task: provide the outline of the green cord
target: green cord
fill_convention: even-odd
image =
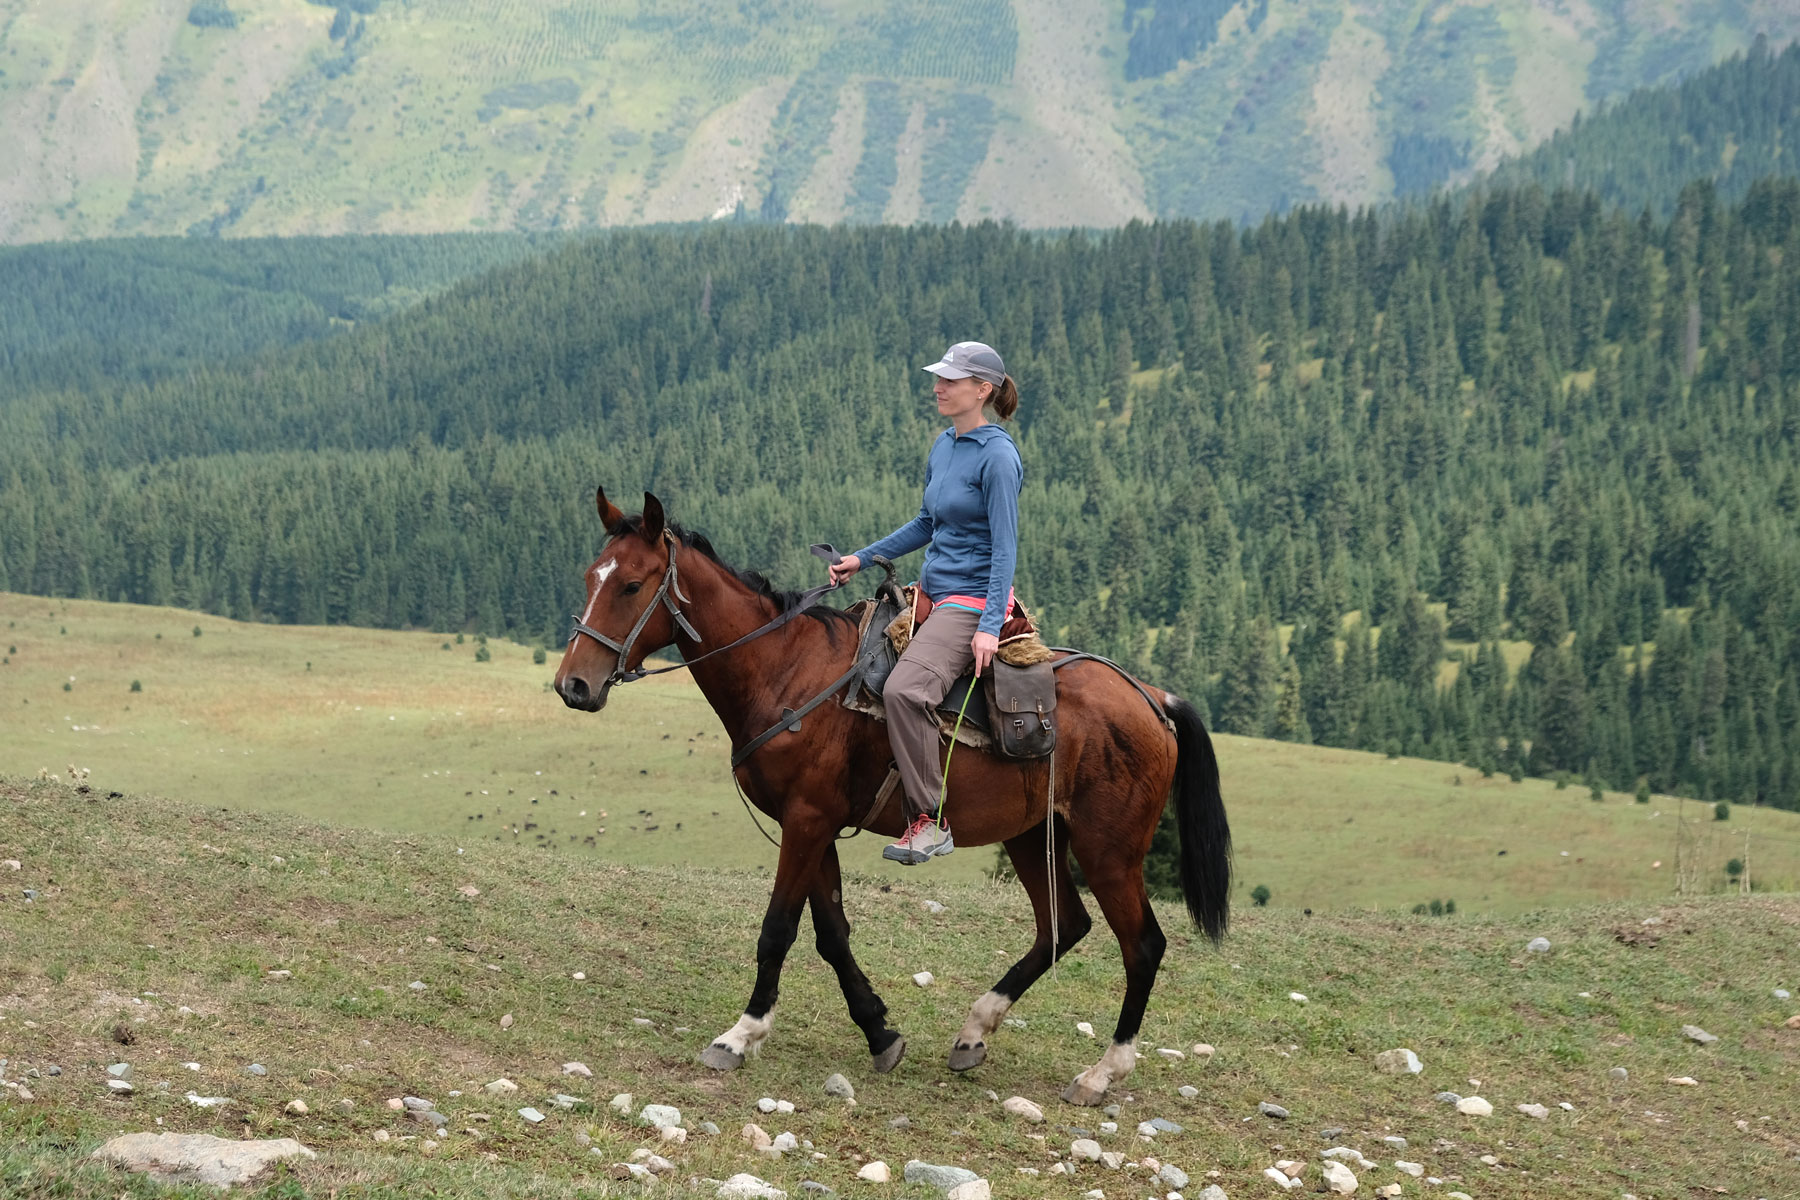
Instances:
[[[979,672],[977,672],[969,688],[959,709],[950,745],[946,751],[940,787],[940,795],[935,820],[940,829],[943,828],[942,814],[947,786],[948,769],[967,706],[975,687],[979,685]]]

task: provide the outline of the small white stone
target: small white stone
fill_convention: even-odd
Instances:
[[[891,1173],[889,1167],[884,1161],[877,1160],[866,1164],[857,1172],[857,1178],[862,1180],[880,1183],[891,1182]]]
[[[1003,1111],[1022,1118],[1033,1124],[1043,1122],[1045,1118],[1042,1109],[1036,1104],[1029,1100],[1019,1096],[1011,1096],[1001,1104]]]
[[[933,974],[928,971],[922,971],[912,975],[912,981],[921,988],[930,986],[935,980]]]
[[[575,981],[584,981],[587,979],[585,972],[581,971],[572,972],[571,979]]]
[[[1169,1048],[1158,1048],[1157,1054],[1172,1062],[1184,1061],[1186,1055],[1182,1051]]]
[[[1695,1025],[1684,1025],[1682,1029],[1683,1035],[1691,1041],[1704,1045],[1715,1043],[1719,1041],[1718,1037]]]
[[[793,1133],[784,1131],[774,1137],[771,1144],[773,1148],[783,1153],[793,1151],[799,1148],[798,1138]]]
[[[1190,1052],[1194,1058],[1203,1060],[1211,1058],[1216,1052],[1212,1045],[1205,1043],[1199,1043],[1192,1046]]]
[[[635,1103],[634,1094],[626,1092],[617,1094],[609,1101],[608,1108],[622,1115],[629,1115]]]
[[[1307,1003],[1308,997],[1304,994],[1296,991],[1288,993],[1288,998],[1292,1001],[1302,1003]]]
[[[1524,1103],[1516,1106],[1517,1110],[1523,1114],[1536,1119],[1544,1119],[1548,1117],[1550,1111],[1546,1106],[1535,1103]]]
[[[543,1114],[533,1107],[527,1107],[517,1110],[518,1115],[528,1122],[534,1124],[542,1122],[545,1118]]]
[[[1569,1102],[1565,1101],[1563,1102],[1559,1102],[1558,1107],[1565,1111],[1573,1112],[1575,1109],[1574,1105]]]
[[[1678,1077],[1669,1077],[1665,1082],[1679,1086],[1698,1086],[1698,1081],[1691,1077],[1685,1076]]]
[[[285,1111],[294,1115],[307,1115],[310,1110],[303,1100],[296,1098],[288,1103],[285,1107]]]
[[[391,1134],[386,1130],[375,1130],[372,1135],[373,1140],[377,1142],[385,1142],[390,1140]]]
[[[1097,1141],[1084,1138],[1073,1141],[1070,1147],[1070,1154],[1072,1158],[1089,1161],[1099,1161],[1102,1151]]]
[[[132,1084],[127,1080],[115,1078],[108,1078],[105,1083],[112,1092],[119,1094],[130,1094],[135,1090]]]
[[[517,1084],[507,1078],[499,1078],[487,1084],[484,1089],[487,1094],[496,1096],[516,1093],[519,1089]]]
[[[1478,1096],[1469,1096],[1458,1100],[1456,1104],[1457,1111],[1465,1115],[1484,1116],[1492,1116],[1493,1109],[1491,1103]]]
[[[514,1024],[514,1018],[511,1013],[507,1013],[500,1018],[499,1025],[503,1030],[511,1028]]]
[[[1527,943],[1526,950],[1532,953],[1547,953],[1551,948],[1551,944],[1548,939],[1540,936],[1532,939]]]
[[[1264,1176],[1284,1189],[1291,1190],[1302,1186],[1300,1180],[1289,1176],[1281,1170],[1275,1167],[1271,1167],[1262,1172]]]
[[[1408,1175],[1416,1178],[1424,1176],[1424,1169],[1421,1164],[1404,1160],[1396,1160],[1394,1164],[1395,1168]]]
[[[1375,1065],[1380,1072],[1393,1075],[1404,1074],[1419,1074],[1422,1070],[1422,1063],[1414,1051],[1408,1048],[1397,1048],[1379,1053],[1375,1059]]]
[[[1093,1025],[1085,1020],[1076,1024],[1077,1031],[1087,1037],[1091,1038],[1095,1037],[1095,1031]]]
[[[775,1113],[785,1115],[796,1113],[795,1105],[790,1101],[777,1099]]]
[[[977,1179],[957,1185],[946,1194],[946,1200],[991,1200],[991,1185],[987,1179]]]
[[[771,1097],[763,1097],[757,1101],[757,1107],[759,1111],[765,1114],[773,1114],[776,1110],[776,1101]]]
[[[1322,1166],[1323,1179],[1327,1190],[1333,1193],[1347,1195],[1357,1191],[1358,1182],[1354,1173],[1341,1162],[1332,1160],[1325,1162]]]
[[[561,1069],[563,1074],[591,1078],[593,1073],[586,1064],[577,1061],[563,1063]]]
[[[1179,1095],[1187,1099],[1191,1099],[1196,1098],[1199,1094],[1198,1089],[1190,1085],[1184,1085],[1177,1089]]]
[[[409,989],[419,993],[427,990],[427,985],[422,981],[414,980],[407,985]]]
[[[661,1126],[659,1132],[661,1140],[668,1143],[680,1145],[686,1142],[688,1135],[687,1130],[679,1126]]]

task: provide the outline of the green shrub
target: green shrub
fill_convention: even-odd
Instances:
[[[1715,821],[1725,821],[1729,820],[1731,813],[1731,806],[1728,801],[1720,800],[1714,806],[1713,813]]]
[[[192,630],[192,636],[198,638],[202,636],[202,629],[197,623]]]
[[[131,681],[129,691],[132,693],[141,693],[143,689],[140,680],[135,679]]]
[[[1442,916],[1444,913],[1444,908],[1443,901],[1439,899],[1434,899],[1429,902],[1429,910],[1431,915],[1436,916]]]
[[[545,663],[547,659],[547,654],[543,647],[534,648],[532,659],[534,664],[541,665]]]
[[[474,657],[476,662],[484,663],[491,660],[491,652],[485,643],[477,647]]]
[[[68,681],[64,681],[62,685],[62,690],[65,692],[72,692],[72,682]]]
[[[1259,884],[1250,894],[1253,902],[1256,906],[1267,906],[1272,894],[1267,886]]]
[[[1727,862],[1725,869],[1728,876],[1735,882],[1743,874],[1743,864],[1741,860],[1737,858],[1733,858]]]
[[[1635,793],[1635,802],[1641,804],[1649,804],[1651,797],[1651,790],[1647,779],[1645,780],[1640,780]]]
[[[212,28],[235,29],[238,24],[238,17],[220,0],[202,0],[191,7],[187,16],[187,23],[200,28]]]
[[[1553,777],[1556,790],[1566,790],[1570,781],[1570,773],[1565,770],[1558,770]]]

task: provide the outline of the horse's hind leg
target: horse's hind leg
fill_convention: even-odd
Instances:
[[[1142,855],[1116,843],[1092,838],[1073,847],[1090,888],[1121,945],[1127,981],[1126,993],[1111,1045],[1098,1063],[1078,1076],[1061,1096],[1066,1102],[1088,1106],[1099,1104],[1107,1089],[1135,1068],[1135,1043],[1167,942],[1147,897],[1142,876]]]
[[[953,1071],[968,1071],[984,1061],[987,1050],[986,1041],[1024,992],[1087,933],[1092,923],[1075,887],[1064,852],[1056,854],[1055,868],[1057,917],[1053,950],[1049,879],[1046,864],[1044,825],[1004,843],[1008,855],[1033,904],[1036,921],[1036,938],[1031,948],[972,1009],[950,1052],[948,1064]],[[1059,817],[1057,851],[1062,851],[1067,843]]]
[[[809,897],[819,955],[835,970],[852,1019],[865,1034],[873,1060],[873,1070],[881,1075],[897,1066],[905,1050],[905,1039],[886,1024],[887,1008],[855,961],[849,943],[850,928],[842,906],[840,865],[835,845],[827,845]]]

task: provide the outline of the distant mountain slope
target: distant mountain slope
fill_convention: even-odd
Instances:
[[[1530,153],[1497,168],[1490,182],[1501,185],[1535,181],[1548,187],[1571,186],[1596,192],[1605,202],[1635,210],[1649,207],[1660,217],[1673,212],[1684,184],[1699,178],[1711,179],[1722,198],[1740,198],[1759,177],[1800,174],[1800,42],[1774,53],[1760,40],[1746,56],[1737,56],[1672,88],[1641,89],[1589,119],[1579,120]]]
[[[487,268],[515,262],[558,240],[555,235],[508,234],[238,240],[229,244],[189,239],[119,239],[74,246],[32,246],[0,249],[0,393],[91,385],[100,379],[145,381],[264,348],[313,340],[356,323],[396,312]]]
[[[1698,71],[1765,33],[1779,46],[1800,35],[1800,8],[1787,1],[1474,0],[1371,4],[1334,0],[346,0],[150,0],[129,6],[92,0],[0,0],[0,241],[194,232],[232,235],[561,228],[704,219],[737,211],[808,222],[1009,218],[1027,226],[1109,225],[1146,215],[1245,218],[1300,201],[1369,202],[1465,176],[1539,142],[1589,104]]]

